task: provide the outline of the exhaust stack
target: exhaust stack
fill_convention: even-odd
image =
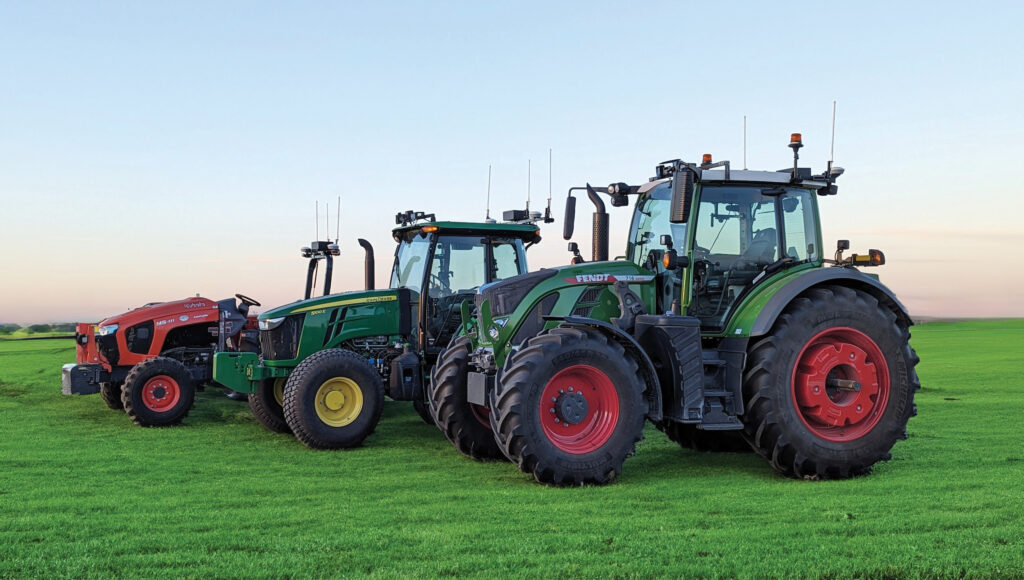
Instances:
[[[372,245],[366,239],[358,239],[358,243],[365,250],[364,271],[364,286],[366,290],[373,290],[375,287],[375,264],[374,251]]]

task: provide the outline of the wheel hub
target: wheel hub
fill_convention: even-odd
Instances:
[[[153,398],[158,399],[163,399],[166,395],[166,389],[161,386],[152,389],[152,394]]]
[[[555,412],[557,420],[568,425],[574,425],[580,423],[587,415],[589,406],[587,401],[581,392],[575,391],[573,387],[569,387],[569,391],[560,393],[556,399],[553,408]]]
[[[839,442],[854,440],[868,433],[878,421],[885,409],[889,391],[889,378],[885,360],[880,348],[865,334],[852,328],[840,327],[826,330],[813,337],[799,354],[793,377],[794,402],[804,424],[818,436],[828,441]]]
[[[336,411],[342,408],[345,403],[345,397],[343,393],[339,391],[330,391],[325,398],[325,404],[331,411]]]

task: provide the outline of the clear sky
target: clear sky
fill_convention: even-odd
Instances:
[[[554,211],[560,217],[567,187],[585,183],[644,182],[658,161],[680,157],[696,161],[704,151],[742,165],[742,119],[747,115],[747,165],[753,169],[780,169],[790,164],[789,132],[804,133],[803,163],[820,170],[828,157],[832,100],[838,100],[835,161],[846,169],[838,197],[821,199],[826,245],[848,237],[854,250],[884,249],[889,263],[877,271],[916,316],[1024,316],[1024,187],[1021,183],[1024,77],[1023,9],[1019,3],[755,3],[227,2],[32,2],[0,3],[0,322],[92,321],[149,302],[200,294],[218,300],[240,291],[272,306],[295,300],[302,293],[305,265],[297,250],[314,238],[314,201],[330,202],[333,232],[337,195],[342,197],[341,248],[333,288],[354,290],[362,286],[361,236],[377,246],[379,285],[387,284],[394,212],[418,208],[448,219],[477,220],[483,218],[488,165],[493,165],[492,211],[523,206],[527,188],[527,159],[533,159],[533,208],[547,195],[547,149],[554,149]],[[560,221],[544,228],[545,242],[529,252],[532,268],[567,262]],[[617,207],[612,214],[612,254],[623,253],[629,211]],[[583,201],[578,209],[577,242],[588,247],[590,205]]]

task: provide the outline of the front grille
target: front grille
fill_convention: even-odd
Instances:
[[[116,340],[116,332],[102,336],[98,335],[95,337],[99,354],[103,356],[110,365],[117,365],[119,358],[119,352]]]
[[[580,297],[577,301],[572,312],[572,316],[589,317],[594,307],[598,306],[600,299],[600,294],[604,291],[604,287],[590,287],[582,293]]]
[[[287,317],[279,326],[272,330],[260,331],[260,343],[263,360],[288,360],[296,358],[304,314],[295,314]]]

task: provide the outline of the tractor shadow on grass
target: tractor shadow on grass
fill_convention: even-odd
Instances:
[[[656,481],[684,480],[692,484],[694,479],[709,480],[724,478],[747,478],[752,481],[766,480],[777,476],[766,461],[753,452],[716,452],[696,451],[684,448],[670,441],[660,432],[649,430],[645,434],[647,438],[639,444],[636,455],[626,460],[619,481],[647,482]]]

